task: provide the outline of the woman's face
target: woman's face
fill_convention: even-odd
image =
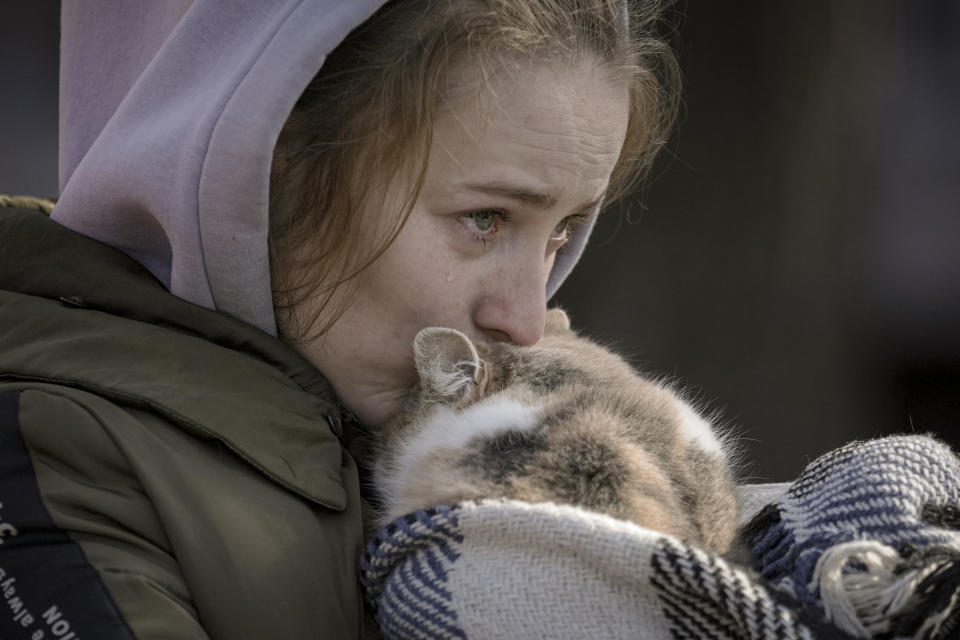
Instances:
[[[436,123],[425,181],[406,224],[385,253],[359,276],[355,299],[324,336],[299,348],[326,375],[341,399],[366,424],[379,427],[398,411],[415,380],[411,344],[416,333],[425,326],[455,327],[477,341],[504,341],[530,346],[540,339],[545,323],[547,278],[570,230],[596,213],[624,141],[628,115],[628,91],[589,66],[562,69],[546,65],[521,72],[503,74],[482,92],[464,90],[455,95]],[[387,208],[401,212],[411,184],[394,184],[386,193]]]

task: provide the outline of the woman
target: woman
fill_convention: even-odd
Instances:
[[[363,612],[356,576],[362,542],[358,469],[339,441],[350,413],[374,430],[396,412],[413,381],[410,344],[425,325],[453,326],[476,339],[532,344],[541,336],[547,299],[574,264],[600,206],[649,165],[671,123],[675,76],[670,52],[650,34],[658,11],[650,2],[628,17],[625,4],[615,0],[447,1],[427,0],[249,3],[198,0],[192,3],[64,4],[61,73],[61,198],[50,220],[22,210],[1,216],[0,475],[1,571],[13,616],[0,616],[3,638],[97,638],[356,637]]]

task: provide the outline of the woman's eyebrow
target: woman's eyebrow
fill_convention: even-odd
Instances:
[[[543,209],[548,209],[554,207],[557,200],[554,195],[534,192],[517,186],[501,183],[462,183],[461,187],[487,194],[504,196],[524,203],[533,205]]]
[[[551,194],[535,192],[519,186],[502,183],[461,183],[459,187],[487,194],[503,196],[512,199],[544,209],[549,209],[555,206],[558,198]],[[604,198],[602,197],[585,204],[577,210],[581,212],[589,211],[601,203]]]

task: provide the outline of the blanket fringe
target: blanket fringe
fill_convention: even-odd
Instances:
[[[890,634],[922,640],[937,640],[950,637],[960,624],[960,553],[942,548],[921,553],[912,550],[900,551],[875,540],[856,540],[830,547],[818,559],[809,587],[811,592],[818,592],[827,617],[839,627],[856,636],[867,638]]]
[[[921,550],[910,545],[901,551],[904,558],[903,572],[913,571],[916,566],[931,568],[924,573],[924,578],[912,593],[911,598],[894,617],[892,632],[921,640],[938,640],[957,637],[960,630],[960,552],[952,548],[936,547]]]

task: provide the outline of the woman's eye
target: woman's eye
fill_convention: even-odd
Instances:
[[[462,214],[460,217],[470,233],[479,238],[484,239],[491,237],[498,233],[498,229],[499,223],[507,221],[507,217],[503,212],[496,210],[480,210]]]
[[[563,218],[553,229],[550,240],[553,250],[561,250],[567,244],[575,230],[587,222],[589,218],[588,214],[578,213]]]
[[[578,213],[563,218],[553,231],[552,239],[563,241],[567,241],[575,229],[587,222],[588,218],[587,214]]]
[[[480,211],[469,214],[472,219],[477,230],[481,232],[488,232],[493,230],[498,216],[497,212],[486,210],[488,211]]]

